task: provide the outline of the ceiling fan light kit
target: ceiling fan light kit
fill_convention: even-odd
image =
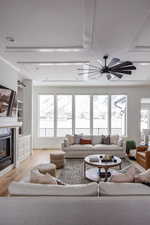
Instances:
[[[136,68],[131,61],[119,61],[121,60],[117,58],[113,58],[108,64],[107,61],[109,56],[108,55],[104,55],[103,58],[104,62],[103,66],[100,60],[98,60],[98,66],[92,65],[88,65],[87,64],[88,68],[79,68],[79,76],[89,75],[88,76],[88,78],[91,79],[91,76],[96,74],[99,75],[99,74],[104,75],[106,76],[107,80],[110,80],[115,77],[120,79],[123,78],[124,75],[130,75],[132,74],[132,70],[136,70]]]

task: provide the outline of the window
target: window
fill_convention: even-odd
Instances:
[[[39,96],[40,110],[40,114],[39,129],[40,127],[39,136],[42,137],[49,137],[54,136],[54,96],[52,95],[41,95]]]
[[[66,135],[67,134],[72,134],[72,96],[70,95],[58,95],[57,98],[57,136],[62,137]]]
[[[89,135],[90,133],[90,96],[88,95],[76,95],[75,98],[75,133],[78,134],[82,133],[86,135]]]
[[[94,95],[93,98],[93,135],[108,134],[108,96],[106,95]]]
[[[127,101],[127,97],[124,95],[112,95],[111,98],[111,134],[127,135],[126,134],[126,115]]]
[[[141,143],[145,143],[144,138],[145,135],[144,134],[143,129],[150,129],[150,98],[142,98],[141,101],[141,119],[140,123],[141,133]]]
[[[56,136],[59,137],[63,137],[67,134],[78,134],[82,133],[85,135],[98,135],[105,134],[103,135],[111,134],[126,135],[127,99],[126,95],[77,95],[71,96],[73,95],[46,95],[42,94],[44,95],[39,95],[39,128],[38,133],[40,137],[52,137]],[[150,109],[142,108],[141,115],[141,130],[145,128],[150,126]]]

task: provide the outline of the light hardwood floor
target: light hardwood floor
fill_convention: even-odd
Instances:
[[[22,177],[27,176],[32,168],[39,164],[44,163],[48,163],[49,161],[49,159],[50,151],[53,151],[51,150],[34,150],[32,156],[28,159],[24,161],[20,164],[19,168],[15,168],[11,170],[11,171],[4,175],[0,177],[0,196],[7,196],[8,194],[8,185],[13,181],[17,181],[21,179]]]

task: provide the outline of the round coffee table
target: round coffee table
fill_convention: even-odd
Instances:
[[[120,158],[116,156],[113,156],[113,161],[106,162],[102,162],[102,160],[105,155],[103,154],[99,154],[95,155],[88,155],[88,156],[84,158],[84,177],[92,181],[96,181],[96,182],[100,181],[101,178],[104,178],[104,181],[107,181],[108,178],[111,174],[109,170],[109,169],[114,167],[119,166],[119,169],[121,169],[121,162],[122,162]],[[98,158],[99,161],[97,162],[91,162],[91,160],[90,159],[94,157],[95,159],[95,157]],[[94,168],[86,169],[86,165],[89,165],[93,167]],[[104,172],[101,171],[103,170]]]

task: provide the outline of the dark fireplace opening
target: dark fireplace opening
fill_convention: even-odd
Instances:
[[[13,140],[14,142],[13,133],[13,129],[9,128],[0,128],[0,170],[2,170],[13,163],[13,153],[14,149],[13,147],[14,145]]]

